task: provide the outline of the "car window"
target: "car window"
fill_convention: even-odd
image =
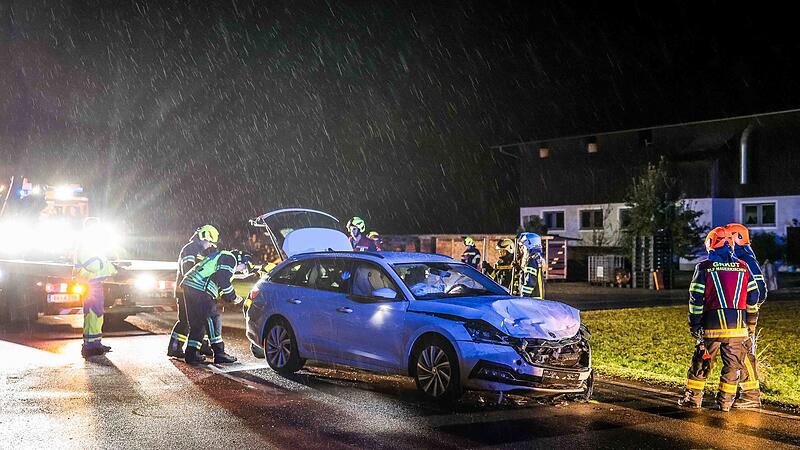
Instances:
[[[327,291],[344,293],[348,293],[351,277],[351,270],[350,272],[351,263],[345,259],[337,258],[323,258],[317,260],[316,263],[309,276],[309,287]]]
[[[366,297],[376,297],[372,294],[378,289],[387,288],[395,292],[394,300],[400,300],[403,298],[397,286],[384,270],[375,264],[362,262],[356,264],[352,274],[352,295]],[[387,301],[392,299],[385,298]]]
[[[490,295],[503,295],[508,294],[501,287],[473,268],[464,264],[458,263],[401,263],[393,266],[393,268],[415,298],[420,300],[437,298]]]
[[[291,263],[275,274],[271,276],[270,281],[277,284],[288,284],[302,286],[307,286],[310,272],[314,267],[314,260],[304,260]]]

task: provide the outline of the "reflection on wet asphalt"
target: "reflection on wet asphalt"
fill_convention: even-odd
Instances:
[[[106,341],[115,351],[86,363],[80,357],[80,323],[74,319],[46,320],[29,329],[0,329],[0,346],[5,362],[0,367],[0,442],[20,442],[29,447],[52,444],[52,436],[59,436],[59,447],[70,448],[174,447],[309,448],[425,448],[494,447],[523,448],[776,448],[800,446],[800,420],[788,414],[739,411],[726,414],[710,410],[684,410],[675,406],[676,394],[656,389],[645,390],[608,381],[598,383],[593,402],[585,403],[471,392],[454,404],[439,404],[426,401],[409,378],[371,374],[344,368],[313,365],[290,377],[280,376],[251,355],[240,326],[241,316],[226,314],[224,335],[229,351],[241,359],[236,365],[195,367],[165,357],[167,334],[173,320],[170,315],[145,315],[131,318],[121,328],[109,332]]]

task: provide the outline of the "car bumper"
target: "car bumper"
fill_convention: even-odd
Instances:
[[[461,361],[462,387],[473,390],[512,391],[525,391],[529,393],[543,395],[569,393],[581,393],[586,390],[592,373],[591,367],[578,369],[538,366],[527,363],[515,349],[509,346],[498,345],[468,341],[457,341]]]
[[[243,308],[246,336],[251,343],[261,347],[261,338],[264,326],[264,316],[263,305],[256,303],[252,303]]]

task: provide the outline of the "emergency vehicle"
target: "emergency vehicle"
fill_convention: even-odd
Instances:
[[[12,179],[8,182],[0,181],[0,279],[0,323],[9,322],[34,321],[41,315],[82,314],[82,304],[87,288],[75,279],[74,254],[84,220],[90,216],[89,199],[79,184],[51,185],[35,184],[26,178]],[[100,221],[99,231],[91,236],[107,251],[119,273],[103,283],[106,301],[106,323],[122,322],[127,316],[143,312],[175,310],[174,290],[177,262],[122,259],[125,237],[124,224]]]

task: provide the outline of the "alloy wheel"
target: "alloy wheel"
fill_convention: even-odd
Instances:
[[[438,397],[444,394],[449,386],[451,381],[452,373],[451,364],[447,355],[442,349],[434,345],[430,345],[422,350],[417,361],[417,377],[420,385],[424,392],[433,397]]]
[[[291,355],[291,339],[289,333],[283,326],[276,324],[270,330],[266,339],[265,351],[267,359],[272,367],[279,368],[283,368],[287,363]]]

